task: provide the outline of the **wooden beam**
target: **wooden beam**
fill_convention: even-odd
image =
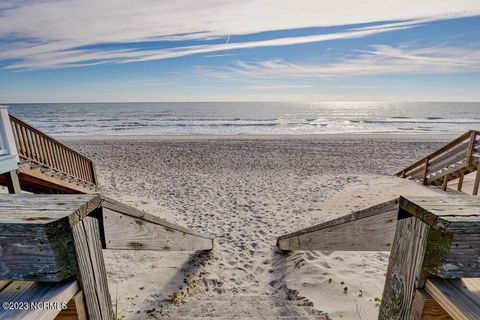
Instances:
[[[138,218],[126,215],[103,207],[103,219],[104,233],[106,249],[152,250],[169,251],[182,251],[209,250],[213,249],[213,239],[209,237],[201,236],[183,230],[179,230],[170,224],[167,226],[158,222],[146,219],[146,217]]]
[[[49,189],[51,192],[64,193],[94,194],[98,192],[96,186],[92,184],[84,184],[79,181],[70,181],[62,178],[61,176],[54,176],[42,172],[40,168],[41,167],[33,168],[27,163],[19,166],[19,178],[24,189],[28,191],[34,191],[38,190],[42,192],[47,192]]]
[[[55,318],[55,320],[88,320],[88,318],[84,298],[83,291],[79,291],[71,298],[67,305],[66,309],[62,310]]]
[[[477,132],[475,131],[471,131],[469,144],[468,148],[467,159],[468,163],[473,164],[473,155],[476,142],[476,138]]]
[[[112,305],[108,287],[107,278],[100,240],[99,224],[96,218],[86,217],[78,223],[74,225],[72,229],[79,271],[79,278],[85,297],[88,315],[90,320],[113,319]]]
[[[462,170],[461,169],[459,179],[457,187],[457,191],[462,191],[463,184],[464,178],[464,171]]]
[[[137,221],[134,223],[145,223],[144,227],[152,228],[158,232],[167,231],[168,236],[173,240],[178,241],[177,249],[170,249],[168,250],[209,250],[213,249],[214,237],[207,234],[202,234],[176,224],[170,222],[166,220],[139,210],[107,197],[102,196],[102,211],[109,212],[114,212],[122,216],[125,221]],[[142,249],[142,245],[140,241],[137,245],[126,245],[116,241],[122,237],[120,234],[120,238],[113,237],[111,244],[105,244],[105,248],[114,249],[114,246],[121,246],[125,249],[136,249],[133,247],[137,246],[137,250]],[[122,232],[110,222],[104,223],[104,229],[106,233],[111,235]],[[162,246],[161,237],[156,241],[150,240],[149,246],[156,249],[148,249],[150,250],[166,250],[164,242]],[[184,249],[180,245],[181,241],[177,236],[182,235],[183,239],[190,239],[193,241],[198,241],[198,244],[187,245],[186,242]],[[136,236],[134,234],[124,234],[128,237]],[[133,232],[134,229],[128,228],[129,232]],[[104,238],[111,237],[104,234]],[[109,228],[106,231],[105,227]]]
[[[100,206],[101,198],[97,195],[48,195],[26,194],[0,194],[0,279],[9,280],[25,280],[49,282],[57,282],[68,278],[77,274],[77,268],[74,244],[71,227]]]
[[[449,178],[448,174],[446,175],[445,175],[443,180],[442,189],[444,191],[446,191],[448,183],[448,178]]]
[[[430,227],[415,217],[410,217],[398,221],[394,241],[390,255],[386,281],[378,318],[383,320],[398,319],[408,319],[412,311],[413,298],[417,288],[423,287],[424,275],[422,268],[427,245],[428,234]]]
[[[474,183],[473,190],[472,194],[476,196],[477,195],[478,195],[479,188],[480,182],[480,165],[477,165],[477,168],[476,175]]]
[[[417,289],[413,300],[412,311],[410,319],[413,320],[449,320],[453,319],[438,303],[428,292],[423,289]]]
[[[480,319],[480,279],[476,278],[452,279],[447,280],[445,279],[434,278],[426,280],[425,289],[438,303],[453,319]]]
[[[17,171],[13,170],[14,171],[6,172],[5,175],[6,183],[9,194],[19,194],[21,193],[21,189]]]
[[[277,246],[282,250],[338,250],[389,251],[393,240],[398,212],[398,200],[392,200],[387,202],[311,227],[292,233],[278,237],[277,242]]]
[[[422,182],[424,186],[425,184],[426,186],[427,182],[428,169],[429,163],[429,157],[426,157],[425,160],[423,176]]]

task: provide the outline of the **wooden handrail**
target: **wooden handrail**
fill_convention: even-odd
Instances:
[[[470,139],[475,139],[476,135],[480,134],[480,132],[475,130],[469,130],[463,134],[447,144],[441,148],[430,154],[417,161],[411,165],[401,170],[395,174],[395,176],[408,177],[409,175],[408,173],[414,169],[422,166],[426,163],[427,159],[430,161],[436,157],[456,146]],[[471,140],[471,144],[475,145],[475,141]]]
[[[49,168],[90,184],[98,185],[95,171],[92,160],[74,150],[44,133],[14,116],[10,115],[10,120],[18,154],[21,159],[30,161]]]

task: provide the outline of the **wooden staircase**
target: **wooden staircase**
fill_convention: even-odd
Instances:
[[[3,135],[10,139],[14,147],[18,159],[17,170],[10,173],[0,172],[0,185],[9,186],[11,178],[8,175],[14,174],[18,176],[18,182],[20,190],[36,193],[70,193],[90,194],[98,192],[98,183],[93,161],[69,147],[12,115],[7,114],[8,122],[4,122],[6,125]]]
[[[472,194],[477,195],[479,190],[480,178],[480,172],[478,169],[480,165],[480,148],[479,131],[474,130],[470,130],[436,151],[417,161],[413,164],[394,174],[399,177],[413,179],[426,185],[441,186],[445,191],[450,181],[458,179],[457,190],[462,192],[463,182],[465,176],[476,171],[477,173]]]

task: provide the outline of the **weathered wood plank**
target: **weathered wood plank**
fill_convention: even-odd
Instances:
[[[72,230],[75,243],[75,248],[79,270],[79,277],[85,297],[89,319],[92,320],[113,319],[111,299],[109,293],[107,281],[107,277],[101,248],[99,226],[97,219],[89,217],[86,217],[78,223],[73,226]]]
[[[425,290],[436,300],[443,309],[455,319],[480,319],[480,279],[476,278],[468,279],[452,279],[448,280],[436,278],[427,279],[425,286]]]
[[[392,210],[386,212],[333,226],[327,228],[300,234],[277,240],[277,246],[282,250],[328,250],[365,251],[390,251],[395,232],[398,210]]]
[[[283,235],[277,238],[277,246],[283,250],[314,250],[315,247],[319,250],[389,250],[393,236],[398,208],[398,200],[394,199],[366,209],[362,210],[307,228],[285,235]],[[375,237],[378,242],[368,240],[368,236]],[[369,226],[370,223],[374,223],[375,227]],[[358,227],[354,226],[358,223]]]
[[[399,220],[398,219],[394,241],[390,255],[388,271],[381,305],[379,313],[379,319],[389,320],[394,319],[406,319],[410,318],[413,299],[416,289],[423,286],[424,276],[422,269],[424,256],[426,251],[428,234],[430,227],[415,217],[412,217]]]
[[[156,224],[162,225],[168,228],[172,229],[192,235],[209,239],[215,238],[211,235],[199,233],[189,229],[170,222],[157,216],[152,215],[145,212],[124,204],[118,201],[102,196],[102,207],[119,213],[146,221]]]
[[[422,198],[412,197],[400,199],[400,210],[407,214],[411,214],[427,224],[431,227],[424,264],[424,271],[443,278],[476,277],[480,276],[480,261],[479,257],[480,249],[480,199],[473,197],[451,197],[447,196],[439,198],[426,197]]]
[[[145,216],[138,218],[116,212],[110,209],[103,208],[103,221],[106,249],[156,250],[168,251],[172,250],[179,251],[208,250],[213,249],[213,239],[190,234],[176,229],[171,228],[172,224],[167,226],[151,221],[145,220]]]
[[[8,172],[4,173],[5,179],[6,179],[6,183],[9,194],[19,194],[21,193],[21,189],[17,171],[15,170]]]
[[[62,310],[55,318],[55,320],[88,320],[88,317],[84,300],[83,291],[79,291],[71,298],[67,305],[66,309]]]
[[[475,202],[465,200],[465,197],[454,197],[458,202],[456,206],[454,205],[449,206],[444,203],[440,205],[436,206],[434,202],[439,201],[440,197],[410,197],[407,199],[403,197],[400,197],[399,209],[418,218],[430,226],[441,231],[445,231],[450,225],[455,223],[455,218],[461,216],[468,216],[471,222],[480,221],[480,217],[479,213],[475,207]],[[476,199],[477,206],[480,208],[480,199]],[[461,206],[463,202],[469,203],[465,206]]]
[[[62,309],[75,294],[79,289],[77,281],[73,279],[55,283],[24,282],[14,281],[0,292],[0,302],[27,302],[29,307],[25,310],[17,310],[0,308],[0,320],[6,319],[13,320],[50,320],[60,313]],[[42,302],[51,303],[54,308],[42,308],[34,309],[33,307]]]
[[[76,274],[77,268],[75,262],[75,253],[73,245],[73,239],[70,230],[70,226],[67,219],[62,219],[49,224],[42,225],[34,224],[8,224],[0,223],[0,279],[47,281],[56,282],[70,277]]]
[[[413,300],[411,320],[449,320],[453,319],[438,303],[428,292],[423,289],[417,289],[416,293]]]
[[[62,200],[62,196],[29,194],[30,195],[0,195],[0,206],[2,214],[0,214],[0,224],[33,224],[31,223],[44,224],[51,222],[46,219],[34,219],[37,217],[50,217],[54,219],[59,219],[66,215],[71,225],[73,225],[101,205],[101,199],[99,195],[87,195],[72,197],[67,196]],[[31,215],[31,219],[25,219],[24,215]],[[17,212],[21,213],[17,220]]]

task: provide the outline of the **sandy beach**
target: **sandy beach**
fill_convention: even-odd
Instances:
[[[321,135],[317,136],[256,136],[98,137],[64,139],[67,143],[95,160],[103,193],[109,196],[199,232],[215,235],[215,249],[204,263],[195,262],[191,252],[104,251],[112,298],[117,302],[118,313],[128,319],[143,319],[168,313],[169,304],[163,301],[173,292],[184,292],[182,299],[188,306],[189,301],[239,296],[281,296],[313,303],[315,309],[326,313],[333,319],[374,319],[378,311],[374,298],[381,297],[388,260],[388,252],[307,252],[279,253],[274,244],[277,236],[319,223],[393,198],[408,191],[413,182],[391,177],[395,171],[439,147],[452,137],[447,135]],[[183,281],[187,278],[196,280],[194,285],[186,289]]]

